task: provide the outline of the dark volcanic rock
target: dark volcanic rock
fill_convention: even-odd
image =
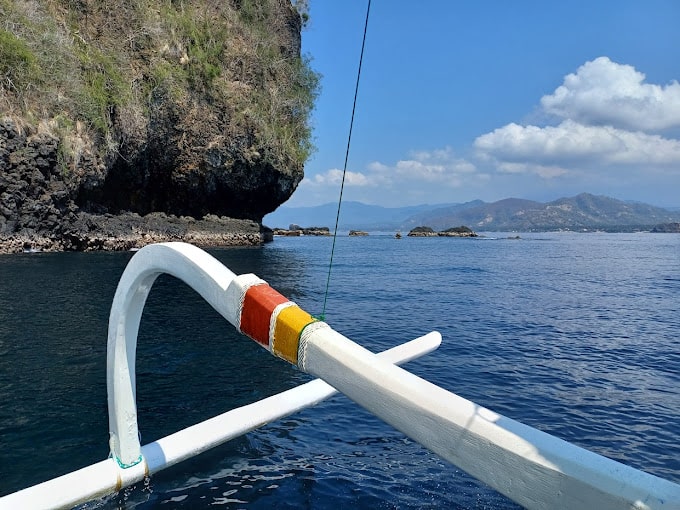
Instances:
[[[423,226],[412,228],[408,234],[409,237],[424,237],[437,236],[437,234],[431,227]]]
[[[18,129],[12,121],[6,119],[0,123],[0,235],[5,237],[22,232],[49,232],[55,230],[66,217],[76,211],[77,207],[71,199],[71,192],[57,169],[58,149],[58,140],[46,134],[26,133]]]
[[[176,99],[160,94],[151,104],[147,136],[137,141],[140,146],[125,158],[117,158],[108,171],[105,179],[96,186],[81,189],[77,198],[78,206],[88,209],[101,206],[110,211],[129,210],[144,214],[154,211],[163,211],[170,214],[201,217],[207,214],[259,220],[291,196],[303,176],[302,165],[266,157],[255,132],[244,131],[228,138],[225,133],[234,131],[228,120],[231,116],[230,112],[191,97]]]
[[[322,227],[312,226],[301,229],[304,236],[331,236],[329,227]]]
[[[675,223],[669,223],[657,225],[652,228],[651,232],[656,233],[680,233],[680,222]]]
[[[277,228],[273,230],[274,235],[289,236],[298,236],[302,235],[309,236],[331,236],[329,227],[318,227],[314,226],[310,227],[302,227],[295,224],[291,224],[288,229]]]
[[[436,233],[431,227],[423,226],[413,228],[408,234],[409,237],[434,237],[438,236],[443,237],[476,237],[479,236],[468,227],[464,226],[450,228]]]
[[[439,236],[452,237],[477,237],[478,235],[474,232],[467,226],[462,226],[458,227],[455,227],[447,229],[438,233]]]

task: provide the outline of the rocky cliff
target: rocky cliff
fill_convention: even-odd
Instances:
[[[183,238],[172,226],[163,227],[162,217],[214,233],[229,224],[229,231],[257,232],[263,215],[272,211],[292,194],[303,175],[303,165],[311,150],[308,120],[319,80],[300,53],[301,15],[288,0],[175,1],[105,2],[98,0],[40,0],[32,2],[0,0],[0,167],[0,236],[14,252],[20,238],[24,247],[37,243],[39,248],[66,249],[113,248],[116,243],[90,242],[92,238],[157,233],[153,238]]]

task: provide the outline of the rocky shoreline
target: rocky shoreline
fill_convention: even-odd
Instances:
[[[63,251],[92,251],[96,250],[123,251],[134,249],[155,242],[184,241],[203,246],[257,246],[273,239],[271,232],[252,219],[234,219],[223,215],[207,214],[200,219],[160,212],[142,215],[127,211],[108,211],[102,205],[88,202],[80,203],[84,190],[103,187],[104,177],[96,178],[95,164],[84,166],[83,173],[74,171],[66,178],[58,164],[58,141],[45,133],[25,133],[8,118],[0,122],[0,254],[40,251],[46,252]]]
[[[680,233],[680,222],[676,222],[672,223],[659,224],[652,228],[651,233]]]
[[[188,242],[203,247],[248,246],[259,246],[273,239],[272,231],[256,222],[209,215],[199,220],[189,217],[178,217],[161,213],[154,213],[144,216],[132,213],[96,215],[85,213],[75,214],[71,221],[52,232],[25,233],[16,233],[9,235],[0,235],[0,254],[32,252],[79,251],[127,251],[140,248],[151,243],[174,241]]]

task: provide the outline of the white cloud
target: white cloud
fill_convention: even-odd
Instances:
[[[376,174],[385,174],[389,172],[390,168],[390,167],[382,163],[375,161],[377,162],[371,162],[368,166],[368,170]]]
[[[586,125],[607,125],[628,130],[656,131],[680,126],[680,85],[676,80],[665,86],[645,83],[645,75],[629,65],[624,65],[613,62],[608,57],[600,57],[583,65],[576,72],[566,76],[562,85],[555,90],[553,94],[544,96],[541,100],[541,106],[545,112]]]
[[[449,147],[439,150],[414,152],[411,159],[400,160],[390,169],[396,177],[406,179],[441,183],[455,186],[459,185],[461,174],[473,174],[477,168],[467,160],[457,157]],[[384,168],[390,168],[382,164]]]
[[[585,126],[569,119],[556,126],[539,127],[510,124],[479,137],[474,142],[476,148],[483,154],[505,164],[526,164],[557,167],[578,165],[586,163],[594,164],[659,165],[680,165],[680,141],[640,132],[631,132],[607,126]]]
[[[359,187],[392,186],[408,181],[427,181],[455,186],[460,184],[459,175],[464,174],[470,174],[475,172],[475,166],[466,160],[455,157],[451,149],[447,148],[430,152],[417,152],[412,155],[412,159],[399,160],[395,164],[391,165],[376,161],[367,165],[366,172],[357,172],[347,171],[345,177],[345,185]],[[342,180],[342,170],[336,169],[330,169],[324,173],[315,175],[309,179],[305,179],[308,185],[339,185]]]
[[[525,173],[535,174],[546,179],[557,177],[568,173],[568,170],[555,166],[544,165],[529,163],[517,163],[503,162],[498,164],[498,170],[503,173],[514,174],[527,174]]]
[[[473,164],[462,158],[457,157],[449,147],[440,150],[413,152],[408,157],[390,164],[378,161],[370,162],[361,172],[347,171],[345,178],[345,186],[346,198],[372,203],[379,202],[383,204],[400,205],[405,203],[444,202],[451,200],[453,190],[488,182],[489,174],[479,174]],[[306,177],[301,182],[296,195],[305,195],[306,199],[316,202],[333,200],[342,183],[342,170],[331,169],[324,172]]]
[[[571,175],[581,175],[585,172],[606,174],[620,171],[624,168],[637,171],[662,170],[670,174],[680,172],[680,140],[645,132],[680,126],[680,85],[676,81],[665,87],[644,83],[645,76],[631,66],[618,64],[604,56],[583,65],[574,73],[566,76],[563,84],[551,95],[544,96],[540,101],[544,112],[562,117],[562,121],[556,126],[521,125],[512,123],[480,136],[474,141],[474,146],[482,160],[493,162],[498,171],[507,174],[534,174],[546,179]]]
[[[320,186],[333,185],[333,186],[342,184],[343,171],[338,169],[331,169],[322,174],[316,174],[310,179],[305,179],[306,184]],[[376,182],[372,181],[369,177],[362,173],[359,172],[345,171],[345,186],[350,186],[363,187],[376,185]]]

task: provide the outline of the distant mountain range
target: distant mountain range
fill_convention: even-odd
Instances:
[[[583,193],[576,196],[545,203],[513,198],[487,203],[480,200],[456,204],[425,205],[391,208],[369,205],[358,202],[343,202],[340,215],[339,230],[393,231],[398,230],[407,231],[418,226],[427,226],[439,230],[464,225],[476,231],[527,231],[584,230],[625,231],[648,230],[658,224],[680,222],[680,211],[677,207],[671,210],[637,202],[623,201],[608,197]],[[264,224],[273,228],[288,228],[291,223],[305,227],[326,226],[333,229],[337,212],[337,203],[310,207],[281,207],[264,218]]]

